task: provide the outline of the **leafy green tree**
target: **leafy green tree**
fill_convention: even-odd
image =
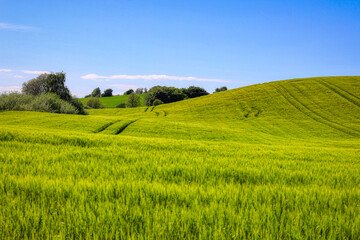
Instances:
[[[124,95],[129,95],[135,91],[132,89],[130,89],[128,90],[125,92],[124,91]]]
[[[98,97],[89,97],[91,98],[87,98],[85,102],[85,107],[90,108],[97,109],[104,108],[104,107],[103,103],[102,105]]]
[[[155,86],[150,89],[146,94],[144,98],[144,104],[148,106],[152,106],[155,99],[159,99],[160,100],[164,103],[176,102],[177,101],[184,100],[187,96],[181,91],[177,88],[173,87],[159,86]]]
[[[92,91],[91,96],[92,97],[100,97],[101,95],[101,91],[99,87],[97,88],[96,88]]]
[[[208,95],[209,93],[204,89],[200,87],[192,86],[191,86],[186,89],[182,89],[182,91],[186,94],[188,98],[200,97],[201,96]]]
[[[57,72],[59,73],[54,73],[48,74],[45,81],[47,86],[46,92],[54,93],[58,95],[61,99],[68,101],[70,101],[72,98],[69,90],[65,85],[66,78],[66,74],[63,72]]]
[[[48,74],[42,74],[37,77],[28,81],[29,82],[24,82],[22,85],[22,91],[23,93],[36,96],[46,92],[47,90],[47,86],[46,79]]]
[[[101,97],[109,97],[114,96],[112,94],[113,90],[111,89],[106,89],[102,95],[101,93]]]
[[[69,90],[65,85],[66,78],[66,74],[63,72],[57,72],[59,73],[42,74],[40,75],[36,78],[32,79],[27,82],[23,83],[22,90],[23,93],[37,96],[38,95],[45,93],[53,93],[57,94],[60,98],[64,100],[69,101],[72,99],[71,94]]]
[[[126,100],[126,104],[125,102],[127,108],[131,108],[140,106],[140,96],[134,93],[131,93]]]
[[[144,92],[144,88],[137,88],[135,91],[136,94],[143,94]]]

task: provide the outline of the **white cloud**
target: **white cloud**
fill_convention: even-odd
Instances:
[[[14,78],[24,78],[24,76],[20,75],[14,75]]]
[[[83,79],[95,80],[100,79],[114,79],[135,80],[149,80],[147,81],[156,80],[161,80],[182,81],[192,81],[211,82],[228,82],[230,81],[219,79],[210,79],[206,78],[188,77],[179,76],[159,75],[120,75],[104,76],[100,76],[96,74],[89,74],[81,77]]]
[[[20,92],[21,91],[21,87],[17,86],[13,86],[1,87],[0,85],[0,92],[12,92],[16,91]]]
[[[135,90],[140,87],[136,85],[120,84],[113,84],[109,86],[117,88],[121,90],[127,90],[131,89]]]
[[[33,30],[37,28],[35,28],[30,26],[18,25],[6,23],[1,23],[0,21],[0,29],[11,30],[19,31],[23,30],[21,31],[28,30]]]
[[[0,72],[11,72],[13,70],[9,69],[0,69]]]
[[[51,72],[45,71],[36,71],[22,70],[23,73],[30,74],[39,74],[48,73],[48,74]]]

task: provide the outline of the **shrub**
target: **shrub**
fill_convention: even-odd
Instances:
[[[10,110],[8,111],[15,110],[30,110],[28,104],[33,100],[34,96],[30,95],[22,94],[14,92],[15,93],[10,93],[8,94],[4,93],[0,95],[0,110]]]
[[[86,100],[84,105],[89,108],[96,109],[104,108],[104,106],[100,101],[98,97],[91,97],[87,99]]]
[[[117,105],[116,108],[125,108],[126,106],[126,104],[125,103],[121,103]]]
[[[214,94],[216,92],[220,92],[225,91],[228,89],[226,88],[228,87],[224,86],[220,88],[216,88]]]
[[[70,102],[77,110],[79,114],[86,115],[88,114],[84,108],[84,106],[80,101],[78,98],[72,98]]]
[[[140,96],[134,93],[131,93],[126,100],[126,104],[125,102],[127,108],[137,107],[140,106]]]
[[[163,102],[161,100],[157,99],[155,99],[153,103],[153,106],[157,106],[158,105],[163,104]]]
[[[31,110],[35,111],[44,112],[57,113],[74,114],[78,114],[78,110],[70,103],[61,99],[60,98],[57,94],[53,93],[46,93],[38,96],[34,98],[30,105]]]

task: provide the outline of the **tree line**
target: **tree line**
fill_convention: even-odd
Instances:
[[[145,94],[144,99],[144,105],[149,106],[154,106],[166,103],[169,103],[202,96],[210,94],[203,88],[195,86],[191,86],[187,88],[181,88],[162,86],[154,86],[148,90],[145,88],[139,88],[134,91],[132,88],[124,92],[124,95],[130,95],[127,99],[125,104],[119,104],[118,107],[137,107],[141,105],[139,94]],[[101,93],[100,88],[95,88],[92,93],[86,96],[86,98],[95,97],[107,97],[112,96],[113,89],[108,89]],[[93,107],[97,106],[101,106],[100,101],[98,104],[95,99],[87,100],[87,102],[91,103]],[[219,92],[227,90],[225,86],[220,88],[216,88],[214,92]]]
[[[85,108],[102,108],[104,107],[99,100],[99,97],[109,97],[113,96],[113,89],[106,89],[102,94],[99,87],[94,89],[91,94],[86,95],[85,107],[76,97],[72,96],[70,91],[65,84],[67,75],[63,72],[55,73],[44,73],[35,78],[23,83],[22,88],[22,93],[0,94],[0,110],[18,110],[39,111],[57,113],[86,114]],[[117,107],[141,107],[140,94],[144,94],[144,105],[149,106],[154,106],[207,95],[209,94],[205,89],[195,86],[191,86],[187,88],[181,88],[162,86],[155,86],[149,89],[145,88],[137,88],[136,90],[130,89],[124,92],[124,95],[129,95],[124,103],[118,105]],[[214,92],[219,92],[227,90],[225,86],[220,88],[216,88]]]

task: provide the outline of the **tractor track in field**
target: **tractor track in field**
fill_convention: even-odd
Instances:
[[[134,120],[133,120],[125,122],[115,133],[115,135],[119,135],[121,133],[129,126],[138,120],[138,119]]]
[[[342,89],[331,83],[323,81],[320,81],[318,80],[319,83],[335,93],[343,98],[349,102],[357,106],[358,107],[360,107],[360,99],[348,92]]]
[[[112,125],[116,123],[122,121],[120,120],[115,120],[117,121],[113,121],[106,124],[97,129],[98,130],[93,131],[93,133],[99,133],[103,131]]]
[[[298,110],[313,120],[328,126],[332,128],[347,134],[349,135],[356,136],[356,137],[360,136],[360,132],[330,120],[313,111],[307,107],[307,106],[302,103],[295,97],[284,87],[280,85],[273,86],[288,102]]]

